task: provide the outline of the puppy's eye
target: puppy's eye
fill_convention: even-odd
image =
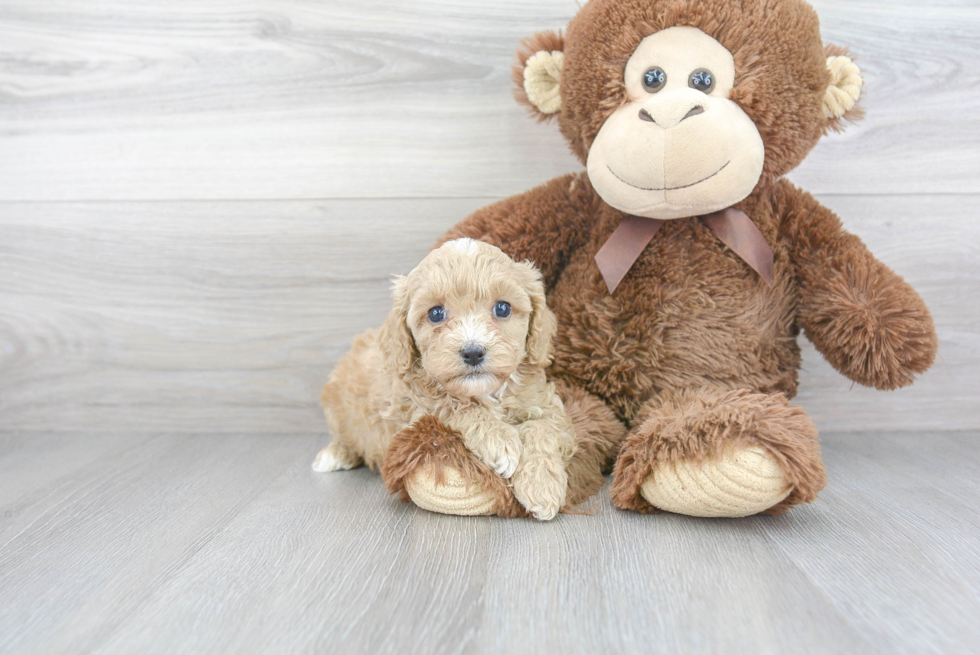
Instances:
[[[511,314],[511,305],[504,301],[498,301],[494,306],[493,312],[494,316],[501,319],[509,317]]]
[[[645,90],[650,93],[656,93],[665,85],[666,79],[666,73],[660,67],[652,67],[643,74],[642,82]]]
[[[436,324],[443,322],[446,318],[446,312],[443,306],[435,306],[430,309],[427,314],[428,319],[431,323]]]
[[[715,83],[714,81],[714,77],[710,70],[704,69],[698,69],[692,73],[689,79],[689,86],[694,89],[708,94],[713,88]]]

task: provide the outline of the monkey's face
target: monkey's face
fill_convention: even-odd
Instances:
[[[826,131],[843,129],[842,121],[858,117],[862,78],[844,48],[822,44],[818,17],[806,0],[684,0],[588,0],[568,26],[566,34],[542,31],[522,43],[514,76],[518,99],[528,105],[539,118],[555,117],[574,154],[586,165],[592,186],[606,203],[628,214],[667,219],[703,215],[735,204],[797,167]]]
[[[729,96],[735,82],[734,56],[716,40],[694,27],[671,27],[644,38],[626,63],[624,82],[629,101],[614,111],[603,124],[589,150],[587,164],[589,177],[597,193],[612,207],[633,215],[661,219],[674,219],[709,213],[731,206],[750,195],[762,175],[765,151],[761,135],[752,120]]]

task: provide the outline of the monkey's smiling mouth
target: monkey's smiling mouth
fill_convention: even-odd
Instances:
[[[621,177],[607,164],[607,169],[620,181],[627,185],[640,190],[651,191],[655,191],[678,190],[692,187],[714,177],[727,167],[732,162],[729,160],[717,170],[713,173],[702,179],[692,183],[675,187],[661,187],[647,188],[637,186],[628,182]]]

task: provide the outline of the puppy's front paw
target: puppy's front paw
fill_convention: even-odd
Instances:
[[[562,461],[536,457],[524,461],[513,477],[512,488],[515,497],[536,519],[544,521],[552,520],[565,504],[567,489],[567,475]]]
[[[505,479],[511,478],[514,474],[518,466],[520,459],[522,447],[519,441],[501,441],[497,446],[496,452],[493,460],[487,462],[496,473]]]
[[[503,423],[493,434],[486,434],[481,438],[464,440],[467,446],[478,458],[489,466],[500,476],[506,479],[513,476],[518,466],[523,449],[518,431],[512,426]]]

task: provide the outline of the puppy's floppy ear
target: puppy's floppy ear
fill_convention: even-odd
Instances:
[[[407,323],[407,315],[409,307],[409,300],[407,290],[407,278],[403,276],[395,277],[392,291],[393,299],[393,307],[381,328],[378,335],[379,347],[382,357],[382,366],[387,372],[400,378],[404,378],[410,373],[418,355],[416,346],[412,335]]]
[[[522,277],[523,285],[531,300],[532,312],[530,319],[526,344],[527,361],[536,366],[546,366],[550,364],[551,360],[552,341],[557,331],[557,319],[547,305],[543,280],[540,271],[529,262],[522,262],[517,264],[519,270]]]

